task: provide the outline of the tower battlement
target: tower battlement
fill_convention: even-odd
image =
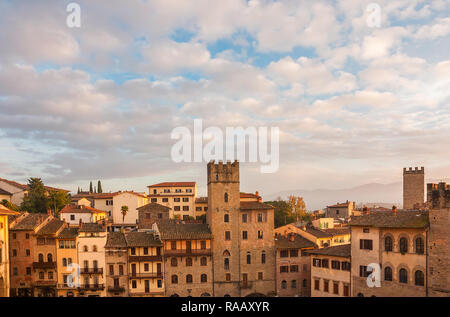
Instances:
[[[219,160],[217,164],[215,161],[210,161],[207,166],[207,180],[208,184],[216,182],[235,182],[239,183],[239,163],[236,159],[233,163],[229,161],[225,163]]]
[[[404,169],[403,167],[403,175],[408,174],[424,174],[425,172],[424,167],[422,167],[419,169],[418,167],[412,168],[414,167],[409,167],[407,170],[406,166]]]
[[[450,208],[450,184],[446,184],[445,182],[441,182],[437,184],[431,183],[427,183],[427,201],[430,205],[431,208],[435,209],[446,208]]]

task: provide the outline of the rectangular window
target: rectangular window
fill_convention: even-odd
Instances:
[[[133,246],[131,249],[131,255],[136,255],[136,250]]]
[[[149,270],[149,265],[150,264],[146,263],[144,265],[144,271],[148,272]]]
[[[202,207],[196,207],[196,211],[202,211]]]
[[[242,214],[242,221],[243,223],[247,223],[248,217],[248,215],[246,214]]]
[[[166,202],[167,203],[168,202],[168,198],[162,198],[162,202]]]
[[[26,267],[26,275],[31,275],[31,267]]]
[[[119,265],[119,275],[124,275],[123,266],[124,265]]]
[[[290,272],[298,272],[299,271],[298,266],[299,265],[291,265],[290,268]]]
[[[367,270],[367,266],[360,266],[360,277],[368,277],[369,273]]]
[[[110,275],[114,275],[114,265],[109,265],[109,273]]]
[[[157,202],[157,198],[151,198],[151,201],[152,203],[156,203]]]
[[[30,250],[28,249],[26,249],[26,256],[30,256]]]
[[[298,257],[298,250],[290,250],[290,257]]]
[[[225,277],[226,281],[231,281],[231,274],[230,273],[226,273]]]
[[[331,263],[332,270],[333,269],[340,270],[340,261],[336,261],[334,259]]]
[[[316,290],[320,290],[320,280],[316,279],[315,281],[314,279],[314,289]]]
[[[364,239],[360,239],[360,249],[371,250],[373,249],[372,240]]]
[[[328,268],[329,268],[329,263],[328,259],[322,259],[321,262],[321,267]]]
[[[337,295],[339,294],[339,283],[337,282],[333,282],[333,293]]]
[[[176,250],[177,249],[176,245],[176,241],[171,241],[171,250]]]
[[[158,279],[157,282],[157,288],[162,288],[162,280]]]
[[[143,250],[144,255],[148,255],[148,247],[144,247]]]
[[[263,280],[263,272],[258,272],[258,280]]]
[[[185,202],[189,202],[189,198],[187,197],[183,197],[182,201]]]
[[[132,287],[133,289],[137,288],[137,281],[136,280],[132,280]]]
[[[70,215],[70,220],[73,221],[75,220],[75,215]]]
[[[175,197],[174,200],[174,202],[179,202],[182,200],[178,197]]]
[[[263,231],[259,230],[258,233],[258,239],[263,239]]]
[[[26,239],[29,239],[30,236],[29,233],[26,233]]]
[[[287,266],[280,266],[280,273],[288,273],[289,269],[289,267]]]
[[[202,240],[201,243],[201,249],[204,250],[206,249],[206,241]]]
[[[259,222],[263,222],[263,214],[262,213],[258,213],[257,220]]]
[[[247,240],[247,231],[243,231],[242,234],[242,238],[243,240]]]
[[[321,267],[321,260],[316,258],[314,258],[313,261],[313,266],[316,267]]]
[[[15,249],[11,250],[14,251],[12,253],[13,257],[16,257],[17,255],[17,250]]]
[[[288,257],[288,250],[280,250],[280,258],[283,258]]]
[[[225,240],[231,240],[231,232],[230,231],[226,231],[225,234]]]
[[[189,206],[183,206],[183,211],[189,211]]]
[[[369,233],[370,232],[369,228],[363,228],[363,232],[365,233]]]
[[[329,292],[329,281],[328,280],[324,280],[324,292]]]
[[[174,211],[180,211],[180,209],[181,211],[180,206],[174,206]]]
[[[343,290],[345,291],[343,292],[345,297],[348,297],[349,295],[349,285],[344,285]]]
[[[350,262],[343,262],[341,263],[342,269],[342,270],[349,271],[350,271],[351,267]]]
[[[192,189],[189,188],[187,189],[186,190],[187,193],[192,193]]]

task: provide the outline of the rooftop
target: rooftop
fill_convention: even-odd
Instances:
[[[246,202],[240,202],[240,209],[243,210],[267,210],[274,209],[274,207],[268,204],[263,203],[255,201],[250,201]]]
[[[349,258],[351,254],[351,244],[343,244],[345,245],[334,246],[325,248],[310,250],[304,251],[310,254],[319,255],[324,255],[342,257],[347,257]]]
[[[57,233],[64,225],[64,221],[62,221],[56,218],[54,218],[51,220],[40,229],[39,230],[36,234],[39,235],[53,235]]]
[[[1,203],[0,205],[0,215],[18,215],[21,213],[11,210],[3,205]]]
[[[335,208],[340,208],[347,207],[352,203],[348,201],[343,203],[338,203],[334,205],[330,205],[326,207]]]
[[[166,211],[166,212],[168,211],[172,208],[156,203],[149,203],[140,207],[136,208],[138,211],[145,210]]]
[[[49,215],[40,213],[29,213],[22,219],[18,221],[18,223],[13,226],[10,230],[33,230],[46,219],[50,216]]]
[[[163,182],[161,183],[155,184],[147,186],[148,187],[194,187],[196,184],[196,182]]]
[[[289,235],[286,237],[280,235],[275,238],[275,245],[277,249],[294,249],[311,248],[316,246],[314,243],[301,236],[297,234],[293,234],[291,233],[293,236],[292,240],[291,240]]]
[[[102,224],[94,223],[81,223],[81,225],[79,231],[80,232],[106,232],[106,228],[101,225]]]
[[[18,182],[13,181],[1,178],[0,177],[0,181],[2,181],[9,184],[10,185],[18,188],[24,190],[28,190],[28,185],[18,183]],[[70,192],[70,190],[66,190],[58,188],[48,186],[44,186],[44,187],[46,190],[55,191],[55,190],[59,191]]]
[[[428,218],[428,212],[424,211],[400,211],[394,212],[390,211],[386,212],[382,211],[377,212],[359,216],[353,216],[349,222],[350,226],[366,226],[371,227],[394,228],[424,228],[428,227],[429,223]]]
[[[125,233],[125,237],[126,241],[128,247],[140,247],[157,246],[161,246],[161,241],[157,240],[155,237],[153,232],[127,232],[129,233]]]
[[[304,231],[312,235],[317,238],[326,238],[334,236],[332,232],[328,232],[324,230],[316,228],[310,225],[306,225],[304,226],[297,224],[299,223],[294,223],[295,226]]]
[[[125,237],[125,234],[121,232],[109,232],[107,236],[107,241],[105,247],[106,248],[123,248],[127,247],[127,241]]]
[[[200,223],[184,223],[183,221],[171,220],[165,220],[167,221],[162,221],[157,224],[160,235],[162,240],[179,240],[187,239],[185,240],[194,239],[211,239],[212,235],[208,225]]]
[[[65,228],[58,234],[57,238],[64,239],[72,239],[77,237],[78,235],[78,228]]]
[[[82,205],[68,204],[70,205],[66,205],[60,212],[61,213],[96,213],[100,212],[102,213],[106,212],[104,211],[87,206]]]
[[[0,189],[0,195],[11,195],[13,194],[1,188]]]

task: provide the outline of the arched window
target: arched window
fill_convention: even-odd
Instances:
[[[193,282],[193,278],[191,274],[187,274],[186,277],[186,283],[189,284]]]
[[[424,254],[424,242],[423,238],[419,237],[415,239],[415,243],[416,251],[417,254]]]
[[[44,259],[43,254],[40,253],[38,256],[38,261],[40,262],[44,262]]]
[[[186,257],[186,266],[192,266],[192,258],[188,257],[187,259]]]
[[[64,267],[67,266],[67,259],[65,258],[62,259],[62,264]]]
[[[50,253],[48,253],[47,258],[47,262],[53,262],[52,259],[52,254]]]
[[[292,280],[291,283],[291,287],[292,289],[296,289],[297,287],[297,281],[296,280]]]
[[[224,268],[225,270],[229,270],[229,260],[230,259],[226,258],[224,260]]]
[[[284,279],[281,283],[281,287],[282,289],[286,289],[287,287],[287,283]]]
[[[95,245],[93,245],[93,252],[97,252],[97,246]]]
[[[227,250],[226,249],[223,253],[223,256],[230,256],[230,252]]]
[[[415,273],[415,285],[420,286],[424,286],[424,273],[422,271],[418,270]]]
[[[44,280],[45,279],[45,275],[43,271],[39,272],[39,278],[40,280]]]
[[[302,284],[304,285],[302,285],[305,289],[307,286],[307,280],[305,279],[304,278]]]
[[[171,258],[171,265],[172,267],[176,267],[177,265],[177,259],[175,258]]]
[[[408,283],[408,275],[406,269],[403,268],[399,270],[399,282],[402,283]]]
[[[203,293],[202,292],[201,297],[209,297],[212,296],[208,293]]]
[[[200,265],[202,266],[206,266],[207,264],[207,258],[206,257],[202,257],[200,260]]]
[[[229,214],[224,214],[224,222],[227,223],[229,222]]]
[[[172,284],[178,284],[178,276],[177,275],[173,275],[172,274],[171,279]]]
[[[207,281],[207,274],[202,274],[201,277],[201,281],[202,283],[206,283]]]
[[[224,202],[227,203],[228,203],[228,193],[225,193],[224,196]]]
[[[68,265],[72,264],[72,259],[70,258],[67,259],[67,263]]]
[[[388,237],[385,237],[385,251],[388,252],[392,251],[393,249],[393,242],[391,237],[390,236],[386,236]]]
[[[400,252],[403,253],[407,253],[408,251],[408,240],[406,238],[402,237],[399,242],[400,246]]]
[[[261,263],[264,264],[266,263],[266,255],[265,251],[262,251],[261,258]]]
[[[85,245],[83,248],[84,253],[85,252],[88,252],[88,246]]]
[[[246,258],[247,264],[251,264],[251,256],[250,252],[247,252],[247,254]]]
[[[388,281],[392,281],[392,269],[390,267],[386,267],[384,270],[384,280]]]

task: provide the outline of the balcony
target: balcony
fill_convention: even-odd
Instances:
[[[252,282],[248,281],[240,281],[239,283],[239,287],[242,289],[248,289],[252,288]]]
[[[164,290],[151,290],[153,291],[143,292],[139,292],[129,293],[129,296],[132,297],[137,297],[154,296],[164,296],[165,294]]]
[[[107,289],[108,292],[123,292],[125,291],[125,287],[119,286],[109,286]]]
[[[211,249],[193,249],[187,250],[183,249],[185,250],[165,250],[165,255],[168,256],[203,256],[211,256],[212,254]]]
[[[57,265],[57,263],[55,262],[33,262],[33,268],[36,269],[56,269]]]
[[[133,262],[150,261],[162,261],[162,257],[161,255],[157,256],[159,255],[155,256],[129,256],[129,262]]]
[[[36,287],[45,287],[43,286],[52,287],[50,286],[56,287],[57,283],[57,281],[55,280],[36,280],[38,281],[34,281],[33,284]]]
[[[103,268],[80,268],[80,273],[83,274],[103,274]]]
[[[76,285],[70,286],[67,284],[58,284],[57,287],[59,289],[76,289],[77,287]]]
[[[162,272],[151,272],[137,273],[133,273],[133,271],[130,275],[130,278],[162,278]]]
[[[104,284],[83,284],[78,288],[81,290],[92,290],[90,291],[104,290]]]

